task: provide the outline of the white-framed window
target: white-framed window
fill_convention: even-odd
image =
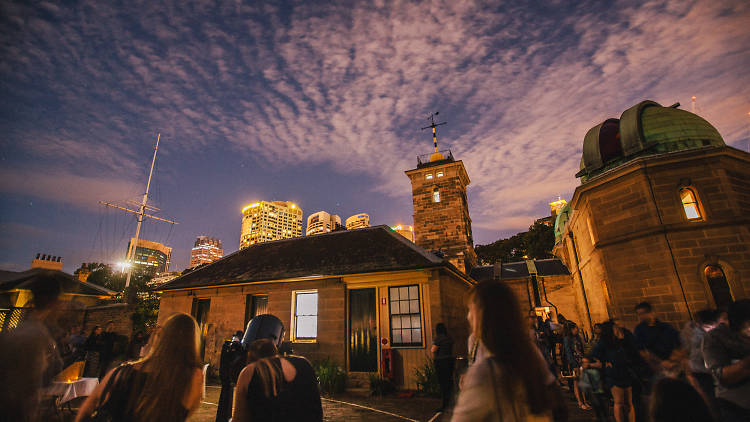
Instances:
[[[433,192],[433,202],[437,203],[440,202],[440,193],[438,189],[436,187]]]
[[[305,291],[294,291],[292,295],[293,314],[292,341],[315,341],[317,337],[318,298],[318,290],[307,290]]]
[[[433,179],[433,175],[432,173],[428,173],[425,175],[425,179],[428,180],[429,180]]]
[[[684,187],[679,190],[680,197],[685,215],[688,221],[699,221],[703,219],[700,208],[698,197],[693,188],[688,187]]]
[[[444,176],[444,172],[442,171],[438,171],[436,175],[439,178]]]
[[[421,311],[418,285],[409,285],[407,286],[389,287],[389,306],[390,314],[391,344],[394,346],[423,346]]]

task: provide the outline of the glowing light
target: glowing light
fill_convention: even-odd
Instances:
[[[257,203],[250,204],[245,207],[242,209],[242,213],[243,213],[247,210],[251,208],[257,207],[261,204],[259,202]]]

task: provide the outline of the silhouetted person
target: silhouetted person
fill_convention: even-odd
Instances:
[[[58,319],[60,304],[58,299],[62,291],[59,276],[55,271],[40,271],[31,276],[30,286],[33,296],[33,308],[25,320],[15,329],[0,333],[0,412],[0,421],[37,421],[43,419],[41,402],[43,390],[63,368],[57,345],[50,333],[50,327]]]
[[[442,407],[437,411],[441,411],[447,408],[452,397],[453,385],[453,375],[455,363],[455,358],[453,354],[453,346],[454,342],[448,334],[446,326],[442,323],[438,323],[435,330],[435,334],[431,348],[431,352],[433,355],[435,368],[441,392],[442,400]]]
[[[92,329],[84,345],[85,353],[85,364],[84,375],[85,377],[98,378],[101,371],[101,354],[103,347],[102,328],[96,324]]]
[[[718,326],[720,312],[716,310],[705,309],[694,313],[694,320],[686,323],[681,333],[682,343],[687,353],[686,360],[686,375],[688,380],[698,392],[702,394],[715,416],[718,415],[718,408],[715,402],[715,390],[713,377],[705,364],[702,348],[703,341],[706,334],[714,329]]]
[[[609,388],[614,400],[614,417],[617,422],[636,422],[635,409],[633,401],[633,386],[637,381],[634,366],[638,353],[631,333],[624,328],[617,325],[611,320],[601,325],[602,331],[600,340],[594,348],[592,354],[598,361],[596,365],[603,368],[605,385]]]
[[[233,390],[240,372],[244,368],[246,361],[246,354],[241,344],[243,333],[242,331],[237,331],[230,340],[225,341],[221,349],[219,373],[221,384],[221,389],[216,418],[216,422],[226,422],[231,418],[233,399]]]
[[[109,321],[106,325],[103,333],[102,334],[102,345],[100,357],[100,369],[99,378],[101,379],[105,375],[114,359],[114,353],[115,343],[117,339],[117,335],[114,330],[114,321]]]
[[[650,402],[650,422],[681,422],[685,421],[696,422],[711,422],[714,420],[708,406],[700,394],[689,384],[681,380],[669,378],[661,378],[653,387]]]
[[[103,379],[92,395],[88,397],[82,405],[76,417],[76,422],[87,421],[95,411],[114,416],[112,420],[139,422],[155,421],[164,422],[183,422],[200,405],[203,383],[203,375],[199,352],[200,335],[197,323],[190,315],[178,313],[167,319],[152,345],[147,356],[135,362],[126,362],[110,371]]]
[[[141,356],[141,349],[146,345],[147,339],[143,331],[138,330],[134,335],[132,339],[129,344],[126,356],[127,360],[138,360]]]

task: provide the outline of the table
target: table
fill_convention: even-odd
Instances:
[[[91,395],[99,383],[98,378],[79,378],[78,380],[67,382],[52,382],[46,391],[47,395],[60,397],[57,402],[59,406],[72,400],[78,397],[85,397]]]

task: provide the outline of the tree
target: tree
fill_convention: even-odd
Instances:
[[[548,225],[540,222],[535,222],[527,232],[522,232],[505,239],[500,239],[488,245],[477,245],[475,249],[480,265],[490,265],[497,261],[508,262],[520,261],[526,259],[544,259],[553,257],[552,252],[554,245],[554,228]]]

